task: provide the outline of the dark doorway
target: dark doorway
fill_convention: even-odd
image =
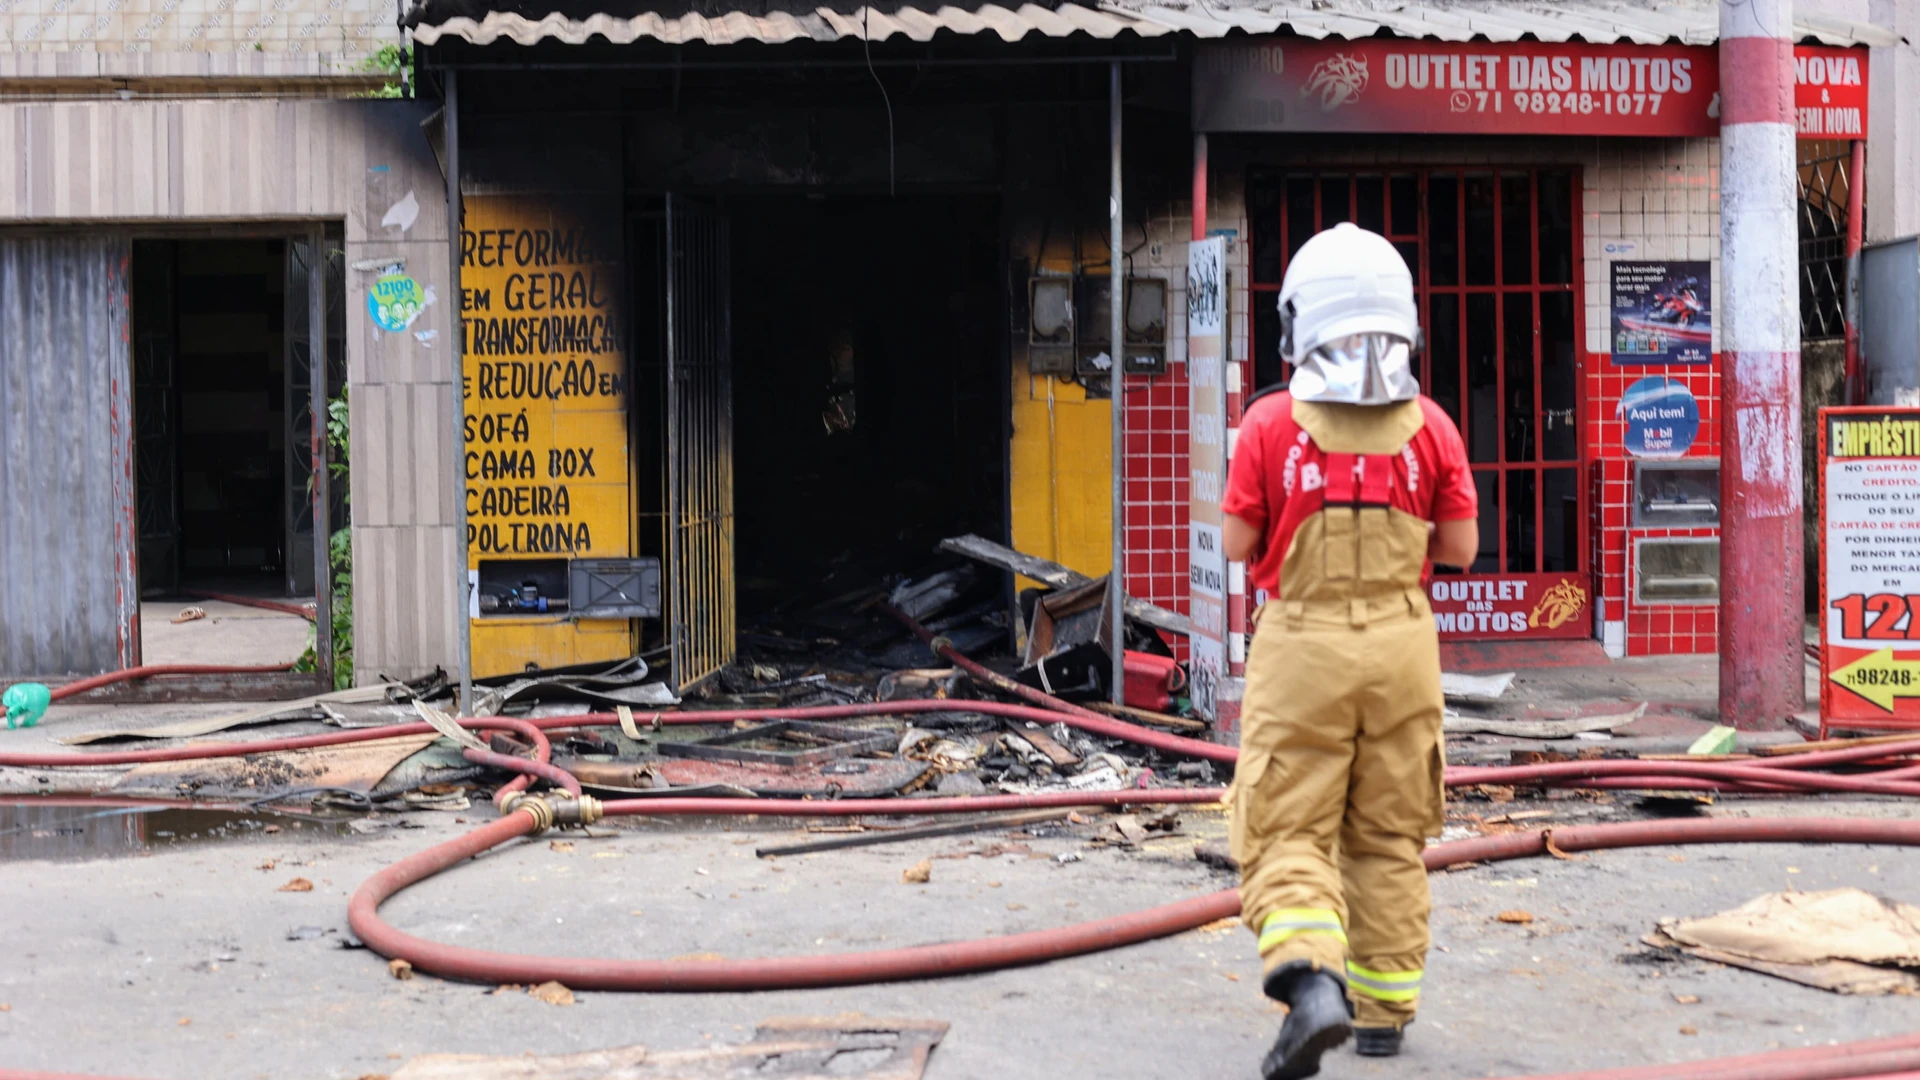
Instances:
[[[895,197],[745,197],[726,201],[732,236],[736,512],[742,611],[749,615],[822,588],[843,591],[925,559],[942,537],[968,532],[1002,536],[1006,449],[1002,309],[998,286],[1001,226],[998,198],[972,195],[914,195]]]
[[[131,259],[131,326],[136,432],[135,458],[142,659],[147,662],[293,663],[308,648],[312,624],[284,603],[313,601],[315,568],[311,452],[311,273],[324,256],[311,238],[135,239]],[[338,274],[326,275],[326,320],[340,323]],[[281,603],[277,611],[247,602],[270,599]]]
[[[134,244],[132,305],[135,342],[136,411],[142,418],[138,450],[142,542],[139,561],[143,595],[163,595],[185,586],[284,596],[287,559],[284,514],[286,466],[284,241],[275,240],[139,241]]]

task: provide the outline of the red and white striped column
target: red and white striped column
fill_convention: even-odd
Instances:
[[[1804,584],[1802,529],[1796,142],[1791,0],[1720,0],[1721,158],[1721,493],[1721,604],[1719,624],[1719,703],[1721,722],[1741,728],[1773,727],[1805,707],[1803,646]]]

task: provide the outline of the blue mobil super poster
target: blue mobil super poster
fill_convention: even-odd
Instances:
[[[1708,365],[1712,356],[1712,327],[1710,265],[1707,261],[1653,262],[1612,262],[1610,298],[1613,365],[1665,364]]]
[[[1632,456],[1646,458],[1673,458],[1685,455],[1697,438],[1700,424],[1698,403],[1686,385],[1675,379],[1655,376],[1638,380],[1626,388],[1617,406],[1617,417],[1624,422],[1623,446]]]

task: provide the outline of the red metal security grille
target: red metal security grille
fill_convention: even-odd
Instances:
[[[1467,446],[1481,501],[1481,552],[1465,580],[1511,580],[1517,575],[1568,575],[1587,594],[1587,507],[1582,432],[1580,339],[1584,321],[1578,173],[1571,168],[1330,171],[1255,173],[1250,179],[1254,378],[1263,387],[1285,378],[1277,350],[1277,294],[1288,261],[1310,235],[1346,220],[1389,237],[1413,269],[1426,347],[1419,360],[1422,387],[1456,420]],[[1472,636],[1542,633],[1541,620],[1509,625],[1504,617],[1498,630],[1480,625]],[[1588,633],[1589,618],[1569,616],[1561,604],[1553,629],[1556,636]]]

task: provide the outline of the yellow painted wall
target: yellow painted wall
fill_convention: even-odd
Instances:
[[[465,200],[462,236],[462,307],[465,324],[466,501],[469,569],[488,559],[627,557],[632,553],[631,471],[628,450],[628,368],[616,320],[622,283],[618,208],[582,206],[580,197],[562,194],[470,195]],[[562,615],[483,615],[472,620],[471,653],[474,675],[481,677],[629,657],[634,653],[634,626],[629,620],[575,620]],[[526,512],[528,494],[539,492],[554,506],[563,490],[567,511]],[[545,391],[518,391],[530,374],[543,378]],[[592,451],[591,474],[578,463],[587,449]],[[556,319],[567,326],[564,336],[554,337]],[[496,463],[504,459],[511,471],[501,476]]]
[[[1012,545],[1018,550],[1053,560],[1091,577],[1105,574],[1111,566],[1111,408],[1108,400],[1087,400],[1081,385],[1047,376],[1030,375],[1023,360],[1015,358],[1011,460]]]

